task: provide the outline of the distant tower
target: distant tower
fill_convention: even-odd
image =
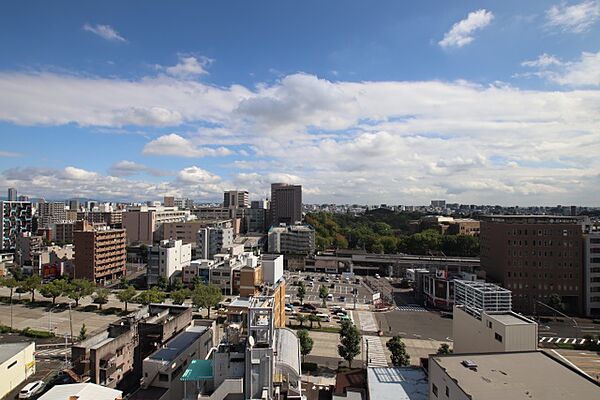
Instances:
[[[302,185],[291,185],[284,183],[271,183],[271,211],[273,223],[277,224],[282,223],[293,224],[302,220]]]
[[[17,189],[15,188],[8,188],[8,196],[7,200],[10,201],[17,201]]]

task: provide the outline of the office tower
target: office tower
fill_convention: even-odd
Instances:
[[[581,313],[583,309],[583,264],[583,228],[582,219],[574,217],[539,215],[502,215],[484,217],[481,223],[480,241],[481,245],[481,268],[486,271],[488,279],[499,283],[513,292],[513,308],[518,312],[547,314],[552,311],[546,306],[551,295],[556,294],[560,297],[566,313]]]
[[[164,196],[163,203],[164,206],[167,207],[174,207],[175,205],[175,200],[174,196]]]
[[[79,211],[79,209],[80,205],[79,200],[69,200],[68,204],[69,206],[69,210],[71,211],[75,211],[75,212]]]
[[[226,208],[248,208],[250,204],[249,201],[249,195],[248,191],[230,190],[232,191],[224,191],[224,197],[223,206]]]
[[[431,207],[434,208],[446,208],[446,201],[444,200],[431,200]]]
[[[283,183],[273,183],[271,186],[271,208],[272,222],[275,224],[283,223],[290,224],[294,224],[302,220],[302,185],[291,185]]]
[[[17,201],[17,189],[15,188],[8,188],[8,195],[7,200],[10,201]]]
[[[77,229],[74,233],[75,259],[75,279],[83,278],[94,281],[98,284],[106,284],[113,283],[124,276],[126,272],[126,231],[123,229],[111,229],[105,226],[93,227],[85,221],[77,221]]]
[[[15,249],[17,236],[25,232],[33,232],[32,206],[31,202],[5,201],[0,201],[0,232],[1,236],[0,246],[0,250],[11,251]]]
[[[66,207],[64,202],[40,202],[37,209],[38,221],[38,227],[45,228],[52,224],[67,220],[66,219]]]

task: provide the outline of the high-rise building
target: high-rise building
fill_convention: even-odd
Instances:
[[[6,250],[11,251],[15,249],[16,241],[17,236],[25,232],[32,232],[33,228],[32,210],[32,206],[31,202],[5,201],[0,201],[0,250]]]
[[[174,196],[164,196],[163,203],[164,206],[167,207],[174,207],[175,205],[175,200]]]
[[[446,208],[446,201],[444,200],[431,200],[431,207],[434,208],[442,208],[440,209]]]
[[[71,211],[75,211],[75,212],[79,211],[80,205],[80,204],[79,200],[73,199],[74,200],[69,200],[68,204],[69,206],[69,210]]]
[[[546,305],[553,294],[559,295],[567,313],[581,313],[583,309],[583,226],[581,218],[574,217],[539,215],[497,215],[482,218],[480,239],[481,247],[481,268],[486,271],[488,279],[498,283],[513,292],[513,308],[517,311],[527,313],[540,313],[551,312]]]
[[[106,284],[117,280],[125,276],[126,270],[126,231],[123,229],[111,229],[107,227],[93,227],[85,221],[79,221],[77,224],[77,229],[74,233],[75,257],[75,278],[84,278],[94,281],[99,284]]]
[[[233,228],[224,226],[218,227],[205,227],[198,230],[197,235],[197,242],[196,253],[199,258],[204,259],[212,259],[217,254],[222,252],[233,244]]]
[[[302,220],[302,185],[291,185],[284,183],[271,183],[271,205],[272,223],[277,224],[281,223],[294,224]]]
[[[42,228],[46,228],[50,225],[59,222],[67,220],[66,211],[66,206],[64,202],[44,202],[38,202],[37,212],[38,218],[38,227]]]
[[[17,201],[17,189],[15,188],[8,188],[8,195],[7,200],[10,201]]]
[[[248,191],[230,190],[232,191],[224,191],[224,197],[223,206],[226,208],[248,208],[250,204],[249,201],[249,195]]]
[[[181,272],[184,266],[189,265],[191,261],[191,244],[183,244],[181,240],[163,240],[157,245],[150,246],[148,249],[148,257],[147,280],[148,285],[154,285],[159,283],[160,278],[164,278],[169,283],[176,273]]]

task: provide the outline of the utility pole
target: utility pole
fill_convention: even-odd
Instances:
[[[74,342],[73,339],[73,332],[72,317],[71,310],[72,304],[73,303],[69,302],[69,320],[70,330],[71,344],[72,346]]]

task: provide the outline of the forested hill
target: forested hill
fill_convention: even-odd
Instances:
[[[334,248],[364,249],[369,252],[390,254],[397,253],[417,254],[419,255],[442,254],[449,256],[460,256],[471,257],[479,255],[479,238],[462,235],[443,235],[434,230],[429,230],[410,235],[408,228],[410,220],[418,219],[422,214],[417,213],[395,212],[387,210],[377,209],[358,216],[347,214],[334,214],[326,212],[310,213],[306,215],[306,222],[312,225],[316,231],[316,245],[318,250]]]

